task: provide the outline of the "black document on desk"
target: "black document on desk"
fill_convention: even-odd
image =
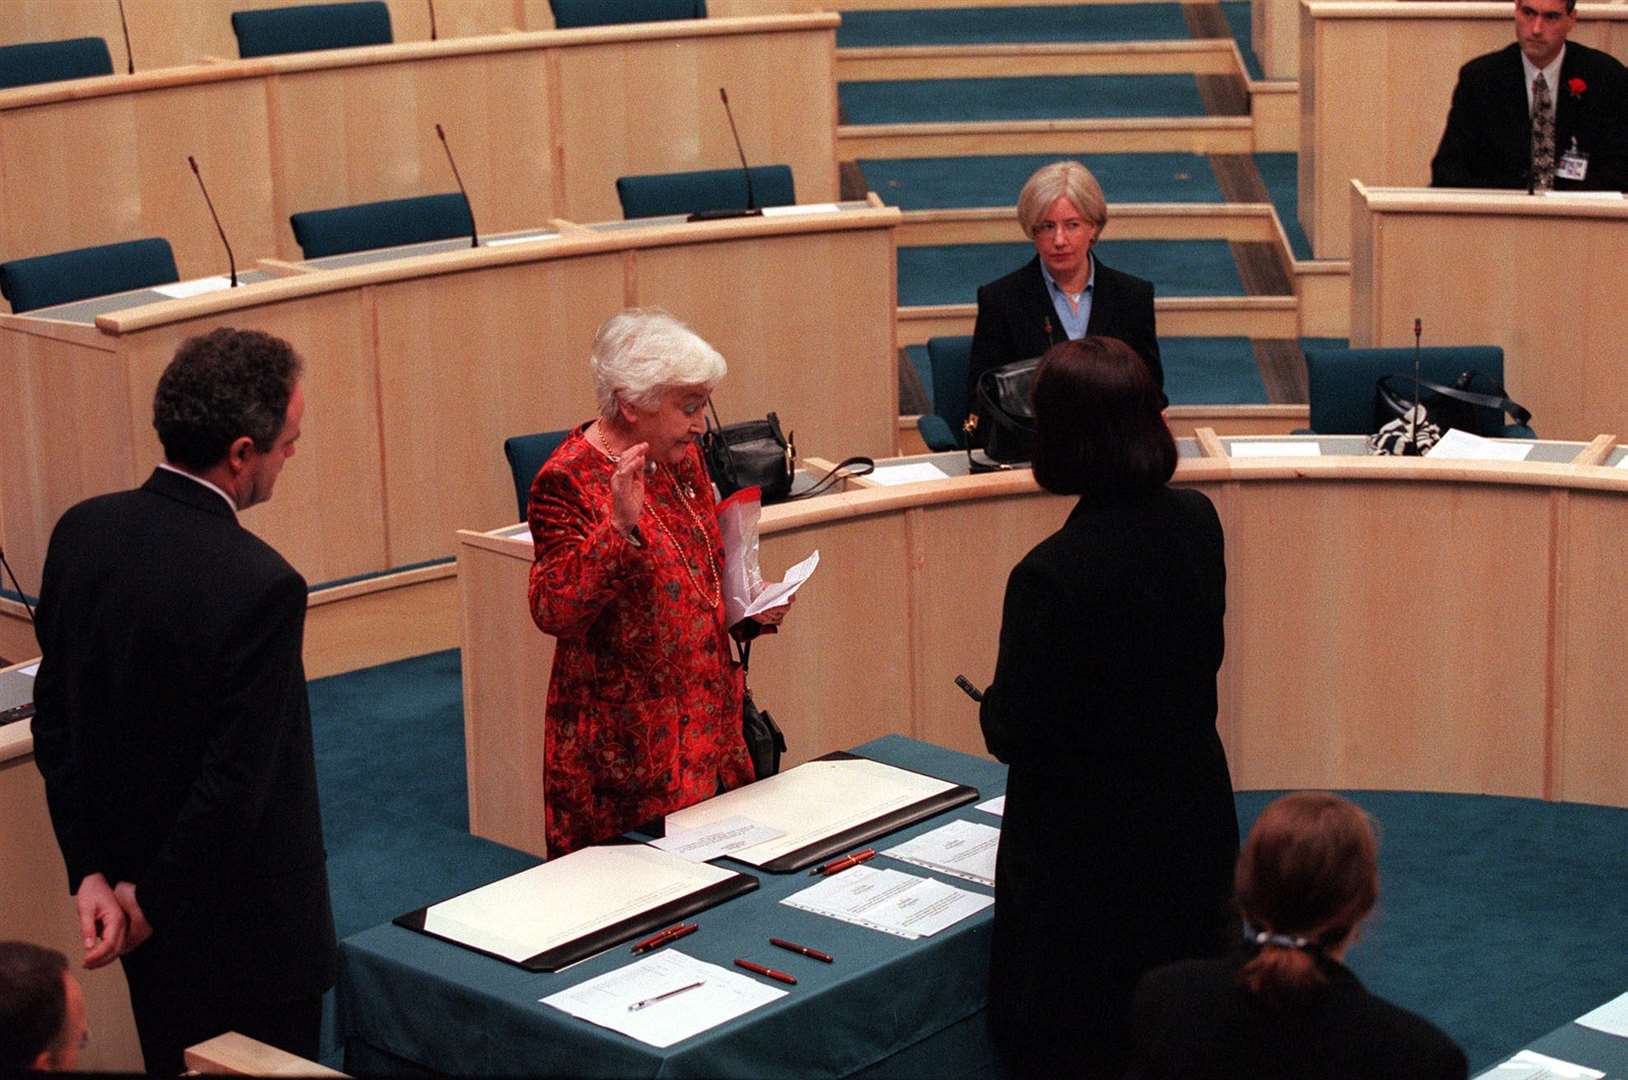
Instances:
[[[698,828],[725,817],[740,816],[783,832],[783,836],[731,854],[727,857],[772,873],[792,872],[846,851],[858,845],[979,798],[975,788],[839,751],[669,815],[664,820],[668,833]]]
[[[646,845],[619,840],[589,847],[394,919],[396,924],[535,971],[553,971],[758,888],[756,877],[706,863],[697,863]]]

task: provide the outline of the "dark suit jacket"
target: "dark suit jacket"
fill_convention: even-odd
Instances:
[[[139,490],[96,497],[69,509],[52,532],[36,616],[42,659],[35,686],[34,747],[72,891],[92,872],[133,883],[155,935],[131,956],[162,979],[203,992],[224,977],[270,1001],[306,996],[333,984],[336,950],[319,816],[311,728],[301,655],[306,583],[277,552],[243,528],[220,496],[188,478],[158,469]]]
[[[985,370],[1041,355],[1052,345],[1066,340],[1042,272],[1038,255],[1021,268],[978,289],[978,307],[970,358],[968,401],[975,404],[977,382]],[[1146,280],[1108,268],[1098,259],[1095,264],[1091,314],[1086,327],[1087,336],[1108,336],[1123,340],[1148,362],[1157,386],[1163,390],[1163,374],[1155,325],[1153,285]]]
[[[1461,68],[1445,129],[1432,164],[1432,187],[1526,188],[1529,183],[1531,124],[1519,45],[1513,43],[1502,50],[1473,59]],[[1628,73],[1613,56],[1572,41],[1567,43],[1558,86],[1554,88],[1557,164],[1575,136],[1579,150],[1589,155],[1588,173],[1581,183],[1555,176],[1556,190],[1624,190],[1628,185]],[[1575,95],[1569,87],[1572,79],[1581,79],[1587,87]]]
[[[1238,1077],[1278,1080],[1461,1080],[1467,1076],[1466,1056],[1448,1036],[1424,1019],[1368,993],[1351,971],[1331,960],[1320,961],[1329,984],[1273,1009],[1236,985],[1235,975],[1252,953],[1244,952],[1228,957],[1175,964],[1150,973],[1138,985],[1135,1002],[1133,1064],[1128,1076],[1137,1080],[1228,1080]]]
[[[1127,1040],[1132,989],[1143,971],[1179,958],[1222,954],[1236,941],[1237,927],[1229,905],[1238,831],[1228,767],[1216,727],[1216,675],[1222,659],[1225,574],[1222,528],[1212,503],[1200,492],[1162,487],[1144,498],[1117,504],[1078,506],[1060,530],[1033,549],[1012,572],[1007,585],[995,676],[981,705],[981,725],[989,751],[1010,766],[997,870],[989,1009],[997,1037],[1008,1054],[1043,1053],[1030,1070],[1077,1076],[1080,1061],[1119,1063]]]

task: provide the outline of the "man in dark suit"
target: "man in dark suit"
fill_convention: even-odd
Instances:
[[[1576,23],[1575,0],[1515,0],[1516,42],[1499,51],[1478,57],[1461,67],[1445,129],[1432,164],[1432,187],[1581,190],[1622,190],[1628,187],[1628,70],[1613,56],[1566,40]],[[1554,138],[1544,137],[1546,115]]]
[[[299,436],[303,407],[299,358],[285,342],[262,333],[221,329],[183,343],[156,387],[153,422],[167,458],[140,489],[88,499],[65,513],[52,534],[43,573],[36,623],[43,656],[36,680],[35,752],[83,932],[86,968],[122,959],[147,1070],[176,1074],[185,1046],[232,1029],[311,1058],[318,1052],[322,993],[335,981],[336,949],[319,816],[310,720],[301,655],[307,584],[278,553],[238,523],[237,512],[267,499]]]

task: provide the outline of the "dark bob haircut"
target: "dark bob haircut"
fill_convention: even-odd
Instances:
[[[64,976],[68,969],[66,958],[58,951],[27,943],[0,941],[0,1076],[28,1070],[41,1052],[50,1049],[61,1033],[66,1019],[66,994]]]
[[[185,341],[161,376],[155,393],[153,425],[170,462],[199,473],[221,462],[236,439],[247,436],[261,453],[270,451],[285,423],[288,405],[304,364],[287,341],[262,332],[220,328]]]
[[[1032,469],[1039,484],[1052,493],[1083,496],[1092,501],[1113,501],[1139,497],[1163,486],[1174,473],[1177,455],[1174,441],[1162,415],[1163,399],[1147,365],[1127,344],[1115,338],[1092,336],[1055,345],[1044,355],[1032,390],[1037,433]]]

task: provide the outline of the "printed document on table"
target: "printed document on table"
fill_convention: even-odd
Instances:
[[[1004,811],[1005,795],[993,798],[977,805],[975,809],[997,816],[1004,816]]]
[[[1577,1024],[1620,1037],[1628,1038],[1628,993],[1624,993],[1616,998],[1590,1011],[1576,1020]]]
[[[742,974],[694,958],[678,950],[670,948],[544,998],[540,1002],[597,1025],[614,1030],[658,1048],[665,1048],[784,996],[787,991],[773,988]],[[704,985],[633,1011],[630,1006],[698,982]]]
[[[1509,440],[1485,438],[1451,427],[1423,456],[1429,458],[1437,458],[1461,460],[1492,460],[1525,461],[1531,451],[1532,443]]]
[[[757,866],[956,787],[953,783],[861,758],[811,761],[666,816],[667,830],[692,830],[736,814],[785,833],[781,837],[731,854],[734,859]]]
[[[749,617],[785,603],[796,593],[817,568],[819,561],[819,551],[815,550],[812,554],[789,569],[783,581],[768,586],[751,601],[745,612],[745,617]]]
[[[970,821],[953,821],[904,843],[879,852],[886,856],[989,886],[994,886],[996,857],[1001,834],[998,828]]]
[[[224,276],[216,276],[153,286],[153,290],[172,298],[186,298],[211,292],[231,288],[231,278]]]
[[[883,485],[898,485],[936,480],[947,479],[949,474],[930,462],[916,462],[906,464],[876,467],[868,477],[872,480]]]
[[[886,869],[858,866],[841,872],[779,901],[786,905],[913,940],[932,935],[993,904],[995,899],[932,880]]]
[[[1321,456],[1320,444],[1313,440],[1303,441],[1236,441],[1229,443],[1227,447],[1229,456],[1233,458],[1260,457],[1294,457]]]
[[[1604,1072],[1544,1055],[1528,1049],[1520,1052],[1505,1062],[1479,1075],[1475,1080],[1604,1080]]]
[[[663,839],[651,841],[651,846],[680,855],[697,862],[705,862],[781,836],[782,832],[757,823],[739,815],[721,819],[699,828],[681,831],[669,831]]]

